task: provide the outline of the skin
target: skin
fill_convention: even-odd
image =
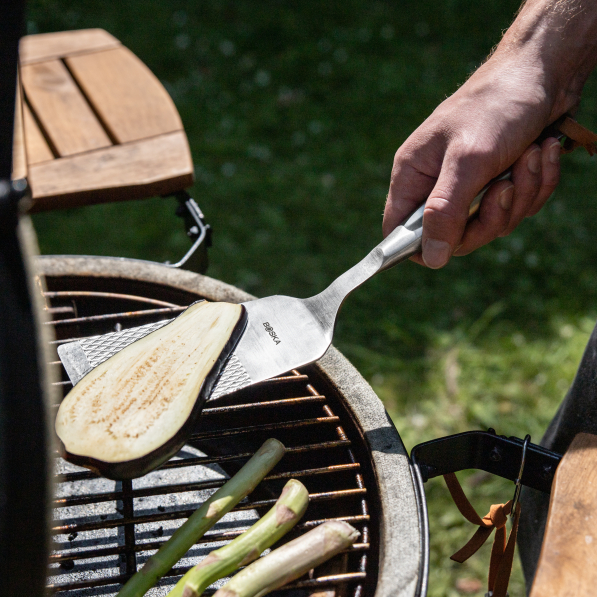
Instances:
[[[528,0],[521,8],[516,18],[489,59],[408,138],[395,155],[390,186],[384,213],[383,230],[385,237],[423,202],[427,200],[423,219],[422,253],[411,259],[434,269],[444,266],[453,255],[465,255],[496,238],[510,234],[523,219],[538,212],[557,186],[560,174],[560,145],[556,138],[548,138],[539,146],[533,142],[545,127],[566,113],[573,113],[579,104],[583,86],[597,62],[597,2],[593,0]],[[494,183],[485,195],[477,218],[467,225],[468,209],[473,199],[489,181],[512,165],[512,180]]]

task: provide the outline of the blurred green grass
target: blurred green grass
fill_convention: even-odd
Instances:
[[[89,0],[32,0],[29,4],[29,33],[92,27],[104,27],[135,52],[165,84],[180,111],[192,149],[197,180],[192,192],[215,230],[209,274],[261,296],[277,293],[306,297],[318,292],[381,241],[381,218],[394,151],[443,98],[452,93],[483,60],[508,25],[519,3],[515,0],[463,0],[384,2],[288,2],[128,0],[99,3]],[[579,151],[563,159],[562,183],[543,211],[511,234],[437,272],[406,263],[371,280],[348,299],[338,321],[335,343],[368,379],[384,401],[408,447],[448,433],[491,426],[508,435],[540,437],[571,380],[590,330],[597,303],[596,244],[597,221],[595,161]],[[179,258],[188,245],[170,200],[157,199],[35,215],[42,253],[106,254],[160,260]],[[462,578],[484,579],[489,550],[460,566],[447,559],[474,531],[463,521],[439,482],[428,483],[432,549],[431,595],[484,595],[484,589],[465,591]],[[482,515],[492,503],[510,499],[511,483],[467,476],[465,486]],[[597,79],[590,78],[578,117],[583,124],[597,129]],[[509,594],[524,595],[520,571],[516,567]]]

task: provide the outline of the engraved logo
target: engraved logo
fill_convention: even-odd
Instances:
[[[275,343],[277,345],[281,343],[281,341],[278,337],[272,326],[271,326],[269,322],[264,322],[263,324],[267,333],[271,336]]]

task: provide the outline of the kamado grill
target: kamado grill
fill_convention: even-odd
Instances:
[[[292,476],[301,480],[311,492],[308,512],[290,538],[328,519],[345,520],[362,532],[357,544],[311,575],[279,591],[281,595],[372,596],[421,594],[425,576],[423,503],[412,477],[407,455],[400,439],[375,393],[343,356],[332,348],[321,362],[239,392],[207,405],[188,447],[157,471],[137,480],[120,482],[109,481],[57,459],[57,494],[54,502],[53,551],[50,560],[49,589],[60,595],[109,595],[117,593],[120,583],[137,570],[149,556],[229,474],[233,474],[268,437],[280,439],[289,452],[256,491],[195,546],[183,564],[188,567],[224,541],[232,539],[272,506],[284,482]],[[239,302],[249,299],[245,292],[201,275],[136,260],[74,257],[43,257],[38,260],[48,285],[44,297],[58,343],[127,328],[172,317],[198,298]],[[176,567],[153,594],[163,594],[174,584],[184,568]],[[71,386],[59,360],[50,364],[61,372],[60,388],[65,395]]]

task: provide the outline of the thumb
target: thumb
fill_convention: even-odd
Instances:
[[[438,179],[426,202],[423,220],[422,249],[422,259],[427,267],[437,269],[446,265],[454,252],[460,246],[468,218],[470,205],[478,193],[491,177],[491,173],[487,172],[487,161],[481,156],[472,154],[453,156],[446,154]]]

